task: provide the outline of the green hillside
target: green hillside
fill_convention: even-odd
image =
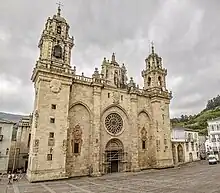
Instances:
[[[218,95],[219,96],[215,97],[207,102],[206,108],[196,115],[192,115],[188,116],[187,115],[183,115],[179,118],[175,118],[171,119],[171,123],[172,127],[179,126],[186,127],[194,130],[199,132],[200,134],[207,135],[207,120],[209,120],[215,118],[220,117],[220,96]]]

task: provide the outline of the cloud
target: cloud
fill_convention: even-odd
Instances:
[[[65,0],[62,13],[69,23],[71,28],[70,31],[75,39],[75,45],[72,52],[72,66],[76,66],[78,75],[84,72],[85,76],[91,76],[95,67],[100,67],[104,56],[110,59],[112,52],[116,52],[116,58],[119,63],[125,63],[128,71],[128,77],[134,77],[134,80],[142,87],[144,83],[140,73],[145,67],[145,59],[149,53],[149,42],[154,40],[156,52],[163,58],[163,66],[168,69],[167,84],[168,88],[173,92],[174,97],[171,102],[171,117],[183,114],[193,114],[198,112],[204,108],[207,100],[219,94],[220,73],[220,39],[219,41],[220,27],[216,23],[216,18],[219,18],[220,14],[218,9],[220,2],[216,0],[211,1],[199,0],[192,1],[188,0],[156,0],[152,1],[140,0],[139,1],[117,0],[79,0],[73,1],[69,0]],[[47,18],[53,16],[56,11],[56,2],[52,0],[43,1],[43,0],[34,1],[22,0],[18,1],[9,0],[1,3],[0,14],[0,111],[28,113],[32,112],[33,102],[33,85],[30,79],[33,68],[39,55],[38,42]]]

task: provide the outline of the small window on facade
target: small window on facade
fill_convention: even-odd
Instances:
[[[52,104],[51,107],[52,109],[56,109],[56,105],[54,104]]]
[[[142,149],[146,149],[146,141],[143,140],[142,143]]]
[[[186,143],[186,150],[188,153],[189,149],[189,143]]]
[[[194,151],[194,143],[192,141],[191,144],[192,151]]]
[[[0,127],[0,136],[2,133],[2,127]]]
[[[16,141],[17,133],[17,129],[18,128],[14,127],[12,133],[12,141]]]
[[[106,70],[106,78],[108,78],[108,70]]]
[[[47,160],[50,161],[52,160],[52,154],[47,154]]]
[[[164,139],[164,145],[167,145],[167,139]]]
[[[74,143],[74,153],[79,153],[79,143]]]
[[[55,118],[50,118],[50,123],[55,123]]]
[[[108,98],[110,98],[110,93],[108,93]]]
[[[151,86],[151,77],[148,77],[148,86]]]
[[[31,134],[29,134],[27,147],[31,147],[30,146]]]
[[[49,134],[49,138],[54,138],[54,132],[50,132]]]
[[[57,33],[60,34],[61,34],[61,26],[57,26]]]
[[[123,101],[123,95],[121,95],[121,101]]]

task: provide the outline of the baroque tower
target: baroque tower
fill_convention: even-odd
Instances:
[[[39,42],[40,55],[33,72],[31,79],[34,83],[35,89],[35,97],[31,138],[27,176],[30,182],[39,179],[65,178],[66,174],[65,168],[66,160],[66,155],[67,133],[68,122],[69,98],[70,88],[72,81],[72,76],[74,72],[71,68],[70,64],[71,54],[71,50],[74,45],[73,38],[69,36],[69,26],[66,21],[61,15],[61,10],[59,5],[57,14],[50,18],[48,18]],[[50,160],[50,162],[45,162],[45,160]]]
[[[154,128],[152,134],[152,136],[155,142],[155,157],[152,159],[155,159],[155,164],[157,168],[163,167],[163,165],[172,165],[173,163],[172,159],[171,142],[171,135],[169,109],[170,100],[172,99],[172,92],[169,92],[166,87],[166,79],[167,71],[162,65],[162,58],[158,56],[154,49],[153,43],[151,49],[151,54],[145,59],[146,65],[146,69],[142,71],[142,76],[144,80],[144,91],[148,93],[150,97],[151,101],[152,116],[154,117]]]

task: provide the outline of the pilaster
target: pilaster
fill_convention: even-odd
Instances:
[[[131,171],[137,172],[140,171],[138,159],[138,130],[137,117],[138,113],[137,104],[137,94],[135,93],[131,93],[130,99],[131,105],[130,119],[131,121],[131,140],[132,138],[131,145]]]
[[[92,176],[99,176],[101,175],[100,170],[100,163],[101,159],[100,150],[101,137],[100,126],[101,105],[101,89],[100,85],[96,84],[98,85],[94,85],[93,90],[93,124],[92,143],[92,147],[93,145],[92,152],[92,161],[93,169]]]

